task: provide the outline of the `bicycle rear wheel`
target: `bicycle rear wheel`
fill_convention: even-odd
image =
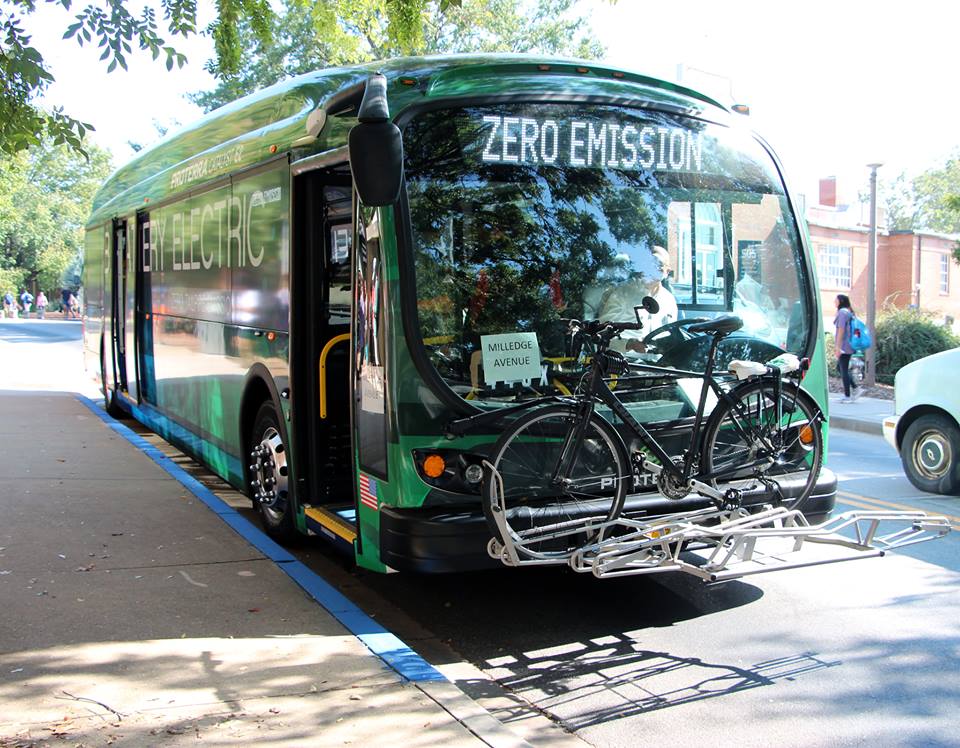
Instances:
[[[579,548],[602,539],[602,524],[616,517],[622,508],[628,488],[630,472],[623,442],[610,424],[597,414],[592,415],[566,481],[554,481],[564,447],[572,438],[578,417],[574,408],[558,405],[535,409],[517,420],[496,442],[491,459],[497,474],[488,478],[483,497],[484,512],[493,535],[501,544],[508,540],[527,557],[537,559],[560,559],[568,557]],[[497,520],[502,514],[502,526]]]
[[[706,476],[715,476],[708,481],[720,490],[732,487],[744,490],[759,482],[758,476],[776,483],[780,491],[780,504],[790,509],[800,509],[814,490],[823,460],[822,416],[819,408],[809,395],[791,384],[783,383],[781,387],[781,416],[778,423],[774,389],[770,382],[756,381],[739,386],[730,394],[737,401],[736,408],[721,400],[705,426],[701,458],[701,472]],[[764,446],[779,443],[779,448],[772,452]]]

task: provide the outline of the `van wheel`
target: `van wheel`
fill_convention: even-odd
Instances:
[[[900,451],[904,471],[912,484],[921,490],[934,493],[953,495],[960,494],[960,430],[949,417],[939,414],[928,414],[920,417],[911,424],[905,432]]]
[[[289,542],[299,538],[295,520],[296,509],[289,480],[288,452],[282,440],[279,419],[271,402],[264,402],[256,414],[248,448],[249,466],[249,485],[248,494],[259,514],[264,528],[268,535],[278,541]]]

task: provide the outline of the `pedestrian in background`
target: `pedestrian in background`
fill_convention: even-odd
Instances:
[[[68,298],[68,307],[70,315],[74,319],[80,319],[79,310],[79,301],[75,295],[71,292]]]
[[[48,303],[47,297],[45,295],[42,290],[40,290],[36,299],[37,319],[45,319],[45,310]]]
[[[26,289],[24,289],[20,296],[20,300],[23,312],[24,319],[29,319],[29,316],[34,299],[33,295]]]
[[[837,314],[834,320],[835,332],[835,351],[844,391],[844,396],[840,402],[845,403],[855,402],[861,394],[861,389],[852,384],[849,368],[850,359],[854,351],[850,343],[850,324],[854,314],[848,295],[838,294],[835,301]]]
[[[14,297],[12,293],[8,291],[3,295],[3,311],[5,317],[12,318],[14,315],[13,311],[16,305]]]

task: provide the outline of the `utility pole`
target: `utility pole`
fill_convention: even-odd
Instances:
[[[875,343],[866,352],[866,368],[864,384],[872,387],[876,382],[876,301],[877,259],[877,169],[882,166],[881,162],[866,165],[871,169],[870,182],[870,227],[867,276],[868,285],[867,294],[867,326]]]

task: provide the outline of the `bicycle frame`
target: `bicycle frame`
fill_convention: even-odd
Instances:
[[[691,487],[718,499],[721,495],[703,481],[722,479],[728,471],[707,474],[702,472],[692,474],[698,451],[694,446],[699,444],[708,394],[712,391],[718,400],[724,401],[739,418],[735,417],[732,422],[735,429],[747,440],[759,443],[771,453],[783,445],[768,443],[757,429],[751,427],[740,401],[729,394],[714,378],[716,349],[723,335],[714,335],[704,372],[685,371],[640,364],[628,364],[630,370],[662,374],[674,379],[693,378],[703,380],[691,433],[691,449],[687,450],[682,465],[678,466],[642,424],[637,421],[610,388],[604,375],[604,363],[605,351],[598,351],[594,359],[587,391],[579,402],[577,427],[568,433],[553,481],[560,484],[567,479],[583,441],[589,419],[593,413],[597,402],[603,403],[615,413],[659,462],[659,467],[645,459],[642,467],[658,473],[664,469],[676,480]],[[781,423],[783,413],[781,397],[782,379],[779,369],[770,368],[767,375],[772,383],[774,391],[775,423]],[[736,472],[741,472],[747,466],[737,466]],[[758,460],[754,466],[764,465],[764,460]]]

